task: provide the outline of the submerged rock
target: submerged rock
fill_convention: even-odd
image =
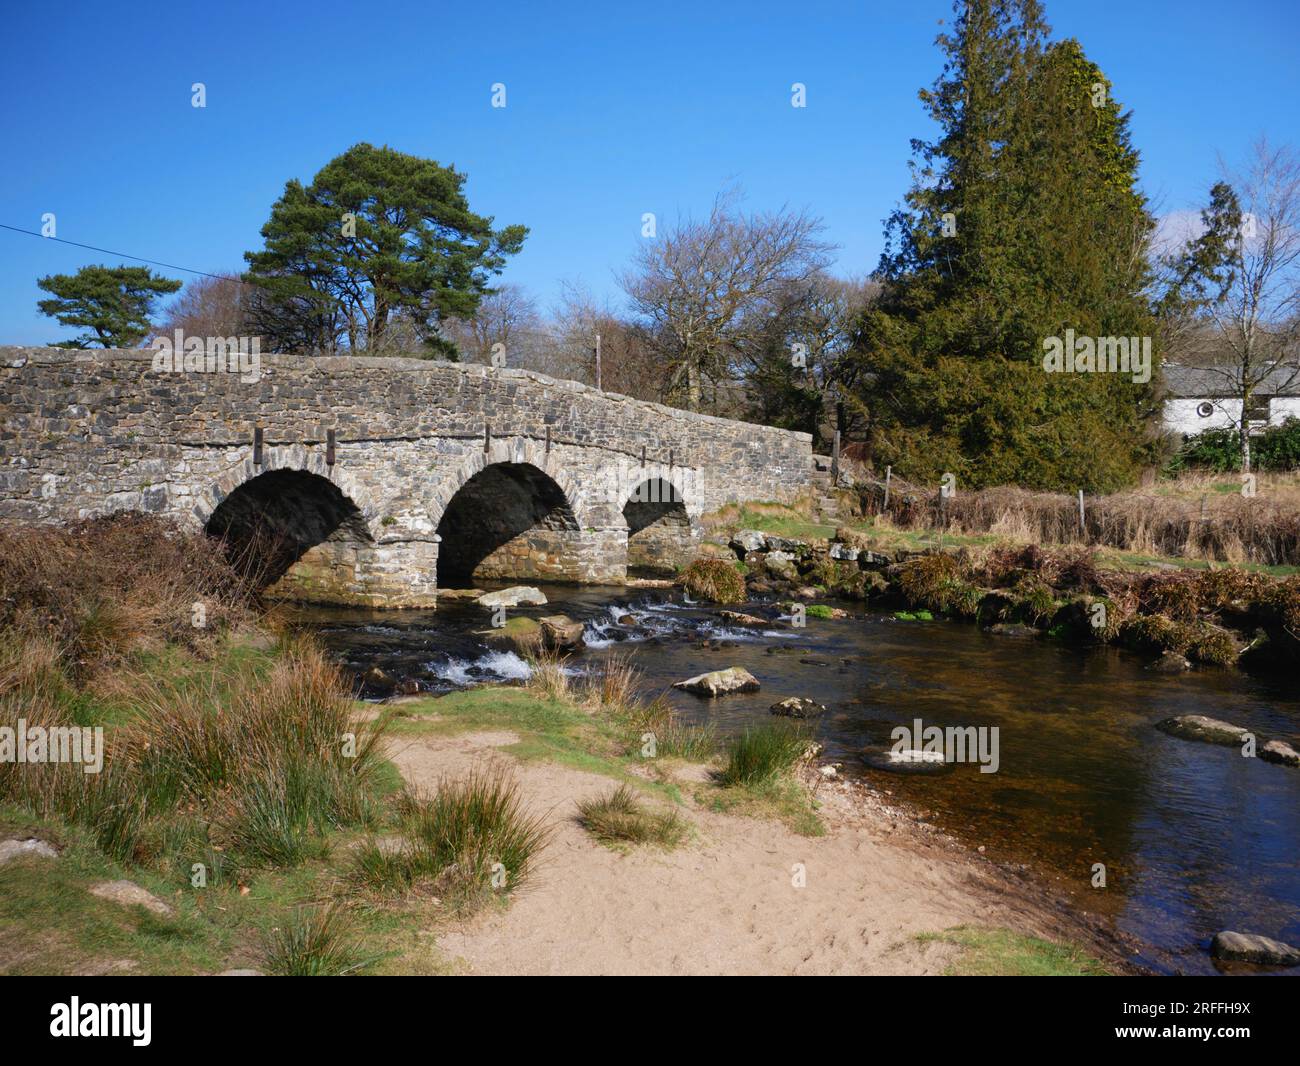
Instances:
[[[1258,753],[1258,757],[1266,761],[1294,767],[1300,767],[1300,753],[1288,743],[1278,740],[1270,740],[1261,746]]]
[[[789,697],[772,705],[769,712],[775,715],[801,719],[815,717],[825,712],[826,707],[809,698],[801,697]]]
[[[515,586],[487,593],[478,597],[477,602],[481,606],[489,608],[504,607],[516,607],[522,605],[545,605],[547,600],[544,594],[537,588],[526,586]]]
[[[1156,724],[1156,728],[1171,735],[1186,739],[1236,746],[1243,744],[1252,733],[1243,727],[1201,715],[1181,715],[1165,719]]]
[[[1036,638],[1040,636],[1040,631],[1032,626],[1015,623],[998,623],[989,627],[987,632],[995,635],[1022,638]]]
[[[1213,939],[1210,950],[1211,956],[1217,959],[1247,962],[1264,965],[1292,966],[1300,965],[1300,948],[1264,936],[1233,931],[1221,931]]]
[[[955,766],[945,761],[943,752],[929,752],[917,749],[906,749],[896,751],[892,749],[869,749],[861,753],[861,758],[868,766],[893,773],[938,775],[952,771]]]
[[[724,610],[716,613],[718,617],[734,625],[750,627],[764,627],[769,624],[767,620],[761,617],[740,612]]]
[[[745,692],[758,690],[760,686],[756,678],[742,667],[734,667],[724,670],[709,672],[674,684],[673,687],[704,696],[712,697],[735,692]]]
[[[576,650],[584,646],[584,625],[564,615],[541,617],[540,624],[542,643],[546,649],[564,651]]]
[[[1170,651],[1165,651],[1155,663],[1151,664],[1148,668],[1154,672],[1165,674],[1178,674],[1191,669],[1191,662],[1183,655]]]

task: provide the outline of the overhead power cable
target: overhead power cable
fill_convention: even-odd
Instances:
[[[0,228],[37,237],[43,240],[50,240],[77,247],[172,270],[177,270],[196,275],[221,280],[241,280],[227,275],[219,275],[186,267],[145,258],[82,243],[45,235],[39,232],[0,223]]]

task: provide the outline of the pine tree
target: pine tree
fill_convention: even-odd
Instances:
[[[249,314],[254,326],[273,349],[408,354],[404,340],[412,333],[430,349],[455,358],[455,348],[439,336],[439,323],[446,317],[471,318],[491,279],[522,246],[528,228],[516,225],[493,229],[493,219],[472,213],[463,191],[465,175],[431,160],[362,142],[327,163],[307,187],[291,179],[262,231],[265,249],[244,254],[251,267],[243,279],[254,287]],[[390,334],[403,336],[402,344],[389,344]]]
[[[52,294],[52,298],[38,301],[38,310],[65,325],[89,327],[90,332],[58,345],[64,347],[84,348],[96,343],[105,348],[131,348],[140,343],[151,330],[150,318],[155,300],[160,296],[173,293],[180,289],[182,282],[156,275],[147,267],[108,266],[85,266],[73,275],[51,275],[38,279],[38,287]]]
[[[1073,39],[1053,44],[1037,0],[972,0],[957,3],[954,31],[937,39],[948,60],[934,87],[919,94],[942,131],[933,143],[914,142],[913,184],[902,208],[887,221],[887,248],[879,270],[886,289],[878,306],[864,317],[855,354],[874,377],[863,398],[871,411],[874,454],[915,480],[933,481],[950,471],[966,486],[1015,483],[1037,488],[1111,490],[1131,480],[1152,450],[1153,387],[1126,374],[1045,374],[1042,343],[1071,327],[1080,336],[1154,337],[1154,322],[1144,294],[1150,279],[1145,251],[1154,223],[1136,186],[1138,157],[1130,142],[1127,117],[1113,99],[1108,80]]]

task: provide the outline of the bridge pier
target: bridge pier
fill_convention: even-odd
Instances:
[[[432,607],[436,605],[438,544],[435,538],[375,543],[351,541],[325,541],[308,550],[282,577],[266,590],[267,597],[305,603],[360,606],[383,609]]]

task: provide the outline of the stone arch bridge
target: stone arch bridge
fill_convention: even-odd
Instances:
[[[262,356],[258,374],[156,369],[152,352],[0,347],[0,518],[62,522],[124,510],[151,511],[265,555],[264,566],[277,594],[304,600],[385,607],[432,606],[438,589],[492,579],[622,582],[631,570],[663,571],[690,556],[700,536],[699,516],[729,503],[763,500],[790,502],[812,490],[813,462],[810,435],[697,415],[525,371],[412,359]]]

